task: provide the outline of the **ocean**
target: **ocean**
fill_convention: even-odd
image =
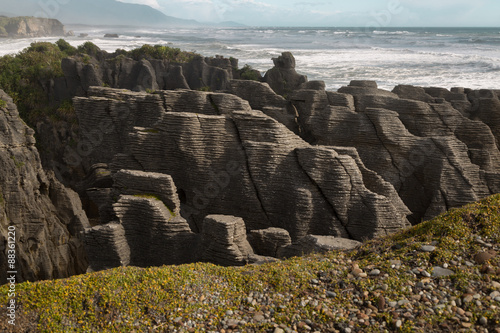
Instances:
[[[90,40],[102,49],[113,52],[116,48],[131,49],[147,43],[166,45],[210,56],[220,55],[237,58],[241,67],[247,63],[263,73],[273,66],[271,58],[279,55],[284,51],[291,51],[296,58],[297,72],[308,76],[308,80],[324,80],[328,90],[335,90],[355,79],[360,80],[376,80],[381,88],[391,90],[397,84],[445,87],[463,87],[477,89],[500,89],[500,28],[381,28],[368,30],[363,28],[275,28],[271,27],[205,28],[152,29],[70,27],[75,33],[75,37],[65,38],[74,46]],[[0,39],[0,55],[18,52],[30,44],[33,39]],[[103,38],[105,33],[120,33],[119,39]],[[38,38],[37,40],[54,41],[59,38]],[[81,32],[89,35],[84,38],[78,37]]]

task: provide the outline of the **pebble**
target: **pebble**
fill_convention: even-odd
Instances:
[[[334,298],[338,296],[337,295],[335,292],[327,291],[326,292],[326,296],[330,298]]]
[[[465,265],[469,267],[473,267],[475,265],[473,263],[469,261],[465,261]]]
[[[368,275],[373,276],[377,276],[381,274],[379,273],[381,273],[379,269],[374,269],[368,273],[370,274]]]
[[[236,328],[240,323],[240,321],[235,319],[229,319],[227,322],[227,326],[230,328]]]
[[[479,264],[482,264],[489,260],[490,260],[496,256],[492,253],[488,252],[479,252],[474,256],[474,260]]]
[[[367,277],[367,274],[360,269],[359,268],[355,268],[354,270],[353,268],[352,274],[357,277],[363,278]]]
[[[463,298],[463,302],[466,303],[470,303],[473,299],[473,295],[467,295]]]
[[[479,319],[479,324],[483,326],[486,326],[488,322],[487,318],[483,316]]]
[[[397,329],[401,328],[402,324],[402,321],[398,319],[395,324],[396,328],[399,328]]]
[[[378,303],[378,308],[379,310],[383,310],[384,309],[386,304],[385,299],[382,295],[380,298],[379,296]]]
[[[401,260],[389,260],[389,263],[394,266],[400,266],[401,264]]]
[[[265,318],[263,314],[258,312],[258,313],[255,314],[253,318],[253,320],[257,322],[261,322],[265,320]]]
[[[421,251],[426,252],[432,252],[436,250],[436,247],[431,245],[422,245],[421,247]]]
[[[444,277],[449,276],[454,274],[454,270],[453,272],[452,270],[440,267],[434,267],[432,272],[432,276],[435,277]]]

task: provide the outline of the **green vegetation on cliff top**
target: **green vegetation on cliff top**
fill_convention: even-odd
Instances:
[[[498,267],[500,261],[497,255],[482,265],[473,263],[475,254],[486,249],[484,244],[497,248],[500,241],[500,194],[458,209],[454,209],[438,217],[393,235],[368,241],[359,248],[349,252],[334,251],[323,255],[313,255],[257,266],[221,267],[206,263],[146,268],[127,267],[92,273],[61,280],[20,284],[16,286],[17,316],[17,332],[36,330],[43,332],[152,332],[187,332],[191,324],[191,331],[219,331],[225,326],[235,326],[239,332],[273,332],[279,325],[301,331],[339,332],[350,325],[354,332],[378,332],[382,331],[417,332],[458,331],[465,328],[477,328],[480,332],[487,327],[491,332],[500,325],[500,303],[488,295],[496,293],[499,289],[500,271],[486,272],[483,267]],[[447,266],[456,273],[446,277],[434,277],[411,273],[419,266],[431,273],[434,266]],[[0,330],[7,328],[5,318],[8,287],[3,285],[0,289]],[[355,264],[367,272],[374,268],[382,272],[378,274],[355,278],[353,268]],[[428,244],[434,244],[436,251],[426,252],[419,249]],[[424,298],[434,293],[441,296],[429,299]],[[390,305],[391,301],[400,303],[394,306]]]
[[[54,44],[46,42],[32,43],[31,46],[16,55],[7,55],[0,58],[0,89],[2,89],[13,98],[18,107],[21,116],[29,125],[34,125],[40,116],[51,116],[57,109],[59,105],[50,99],[50,81],[63,75],[61,64],[62,59],[73,54],[73,50],[65,41],[61,40]],[[64,51],[60,49],[65,47]]]
[[[166,46],[145,44],[142,47],[134,49],[130,51],[126,51],[121,49],[116,50],[115,54],[118,56],[122,55],[137,60],[145,59],[149,60],[154,59],[167,60],[180,63],[189,62],[199,55],[193,52],[182,51],[178,48],[174,48]]]
[[[118,50],[110,55],[91,42],[87,42],[75,48],[61,38],[57,43],[40,42],[34,43],[16,55],[7,55],[0,58],[0,88],[12,97],[18,108],[21,116],[30,126],[34,126],[38,120],[47,117],[56,120],[61,119],[73,122],[74,115],[66,113],[60,113],[62,103],[66,104],[70,101],[54,101],[51,94],[51,81],[64,75],[61,65],[62,59],[68,57],[75,57],[85,64],[89,64],[93,58],[100,56],[105,59],[111,61],[124,57],[130,57],[137,60],[144,59],[160,59],[175,62],[190,62],[197,54],[190,52],[184,52],[177,48],[155,45],[145,45],[140,48],[129,51]]]
[[[8,34],[6,28],[8,25],[12,25],[17,24],[23,20],[25,20],[33,17],[12,17],[0,16],[0,37],[8,37]]]

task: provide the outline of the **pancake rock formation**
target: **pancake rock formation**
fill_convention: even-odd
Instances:
[[[35,147],[34,132],[20,118],[16,107],[9,96],[0,90],[0,240],[0,281],[6,281],[7,271],[17,271],[16,282],[29,281],[44,279],[62,278],[86,272],[87,262],[82,240],[82,231],[90,226],[85,213],[82,209],[78,195],[58,182],[52,173],[46,173],[42,168],[38,152]],[[11,268],[8,258],[9,250],[15,250],[15,262]]]
[[[488,90],[425,88],[401,85],[390,91],[379,89],[376,82],[355,80],[337,91],[326,91],[323,81],[311,81],[296,72],[294,56],[286,52],[274,60],[275,66],[259,81],[239,80],[236,59],[198,57],[185,65],[159,60],[107,59],[102,51],[85,64],[72,57],[62,61],[64,76],[51,81],[49,92],[56,101],[71,97],[78,122],[78,131],[53,130],[52,124],[37,124],[42,147],[51,147],[43,162],[54,162],[56,175],[71,185],[78,195],[63,186],[41,168],[39,155],[34,147],[33,132],[22,123],[11,100],[2,94],[1,114],[0,161],[4,171],[0,176],[0,244],[5,250],[9,224],[17,227],[19,235],[20,269],[25,280],[61,277],[82,272],[87,268],[97,270],[126,265],[146,266],[207,261],[222,265],[240,265],[265,262],[313,252],[355,248],[363,240],[392,233],[435,216],[447,210],[500,192],[500,91]]]
[[[500,155],[497,130],[500,111],[498,96],[494,91],[469,91],[454,89],[450,92],[445,89],[398,86],[391,92],[378,89],[375,82],[353,81],[349,86],[343,87],[336,92],[303,89],[295,91],[291,98],[292,103],[297,107],[303,136],[311,143],[318,145],[332,145],[340,152],[344,150],[355,151],[366,167],[394,186],[398,194],[413,214],[408,218],[414,224],[431,218],[448,210],[499,192],[500,168]]]
[[[113,221],[113,214],[109,214],[110,205],[124,232],[102,227],[107,221],[102,219],[99,213],[89,218],[100,222],[88,234],[95,234],[101,227],[105,236],[119,244],[114,235],[127,235],[128,223],[121,211],[129,211],[139,220],[148,216],[151,224],[162,219],[168,225],[173,223],[163,208],[163,214],[151,202],[153,198],[138,200],[124,195],[124,188],[130,193],[147,193],[159,197],[168,192],[172,199],[162,200],[178,219],[185,219],[183,233],[190,234],[192,247],[199,248],[198,254],[185,254],[186,262],[198,258],[207,259],[208,248],[220,248],[195,239],[200,235],[202,239],[217,239],[212,229],[221,229],[206,216],[238,216],[239,227],[230,232],[226,231],[223,239],[233,239],[233,245],[223,241],[218,244],[234,248],[227,252],[237,262],[242,262],[242,258],[251,254],[250,247],[246,242],[246,231],[273,228],[283,228],[294,243],[307,235],[325,235],[360,240],[393,232],[409,225],[406,217],[410,212],[400,199],[391,185],[365,167],[355,152],[340,153],[328,146],[311,146],[281,123],[257,110],[253,110],[246,101],[234,95],[186,90],[164,91],[153,94],[127,92],[110,88],[94,87],[89,89],[89,97],[75,98],[74,105],[82,128],[93,129],[104,123],[112,124],[100,144],[93,146],[86,158],[90,168],[97,163],[107,163],[113,182],[113,187],[88,187],[87,192],[95,205],[108,202],[107,206],[97,210]],[[171,177],[177,190],[157,191],[160,187],[121,185],[123,176],[138,172],[160,179],[162,175]],[[150,226],[159,233],[164,227]],[[177,209],[176,194],[180,203],[180,215]],[[137,250],[130,249],[130,257]],[[112,197],[120,199],[114,204]],[[244,239],[237,241],[243,235]]]

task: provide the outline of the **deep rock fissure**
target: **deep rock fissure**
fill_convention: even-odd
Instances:
[[[294,152],[294,156],[297,162],[301,169],[315,187],[318,191],[323,199],[328,205],[328,207],[330,207],[332,214],[341,224],[345,231],[349,236],[351,239],[355,239],[354,236],[349,231],[347,227],[348,221],[344,221],[339,215],[334,206],[330,201],[319,185],[302,165],[298,156],[297,149],[295,149]]]
[[[263,201],[253,176],[251,169],[248,153],[247,153],[245,145],[241,137],[240,131],[234,119],[230,119],[233,124],[235,129],[236,134],[236,138],[238,138],[239,144],[244,154],[246,168],[249,176],[249,179],[252,185],[255,192],[256,197],[259,202],[262,211],[266,217],[267,221],[270,222],[270,220],[267,212],[263,203]]]
[[[400,188],[396,188],[397,191],[399,191],[401,187],[402,187],[404,183],[404,179],[402,177],[402,172],[396,164],[395,161],[394,157],[392,153],[385,143],[379,132],[377,127],[374,121],[371,119],[369,114],[363,112],[363,113],[370,122],[372,125],[375,131],[375,133],[381,144],[388,153],[389,154],[391,159],[391,163],[398,172],[398,177],[400,181]],[[394,186],[395,188],[395,184],[391,184]]]

